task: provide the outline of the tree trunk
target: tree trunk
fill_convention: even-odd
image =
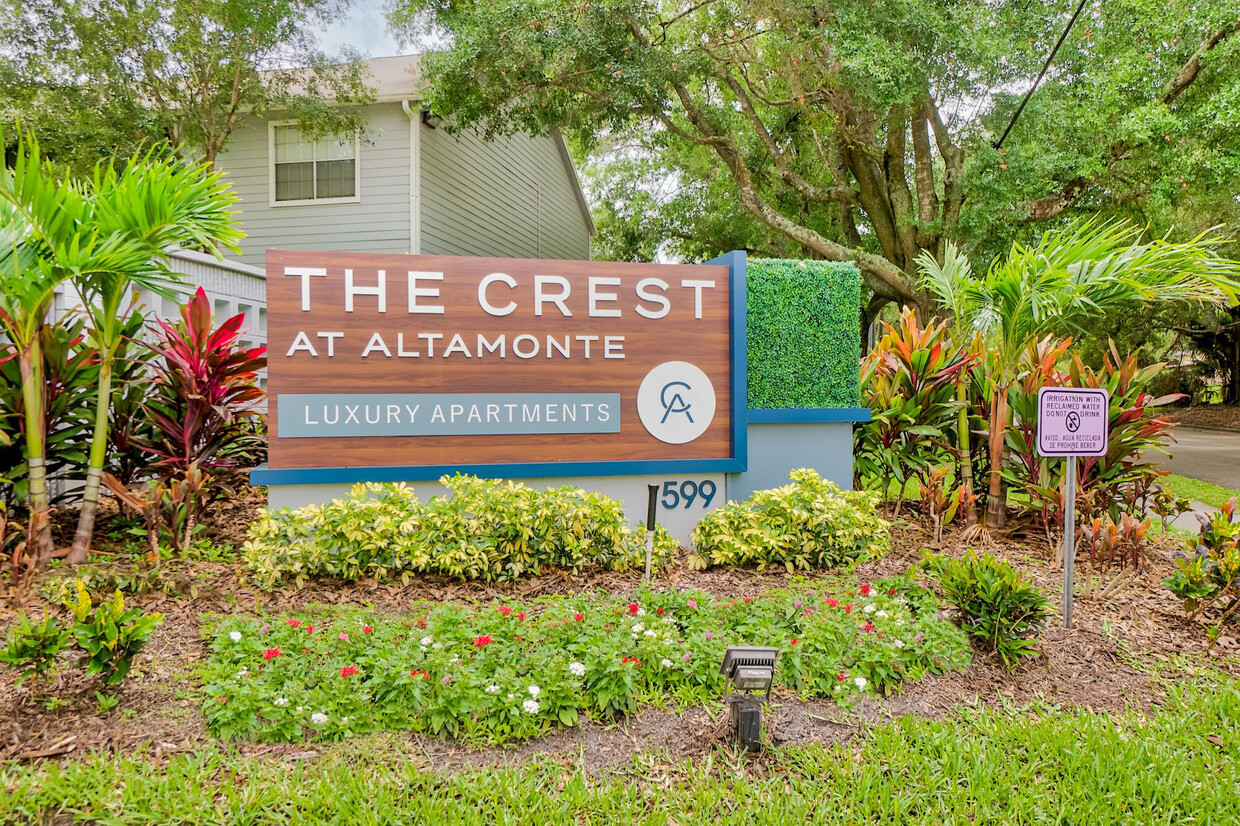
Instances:
[[[101,357],[94,429],[82,502],[76,531],[68,562],[75,565],[86,562],[91,545],[100,492],[100,483],[103,466],[106,459],[108,424],[111,402],[111,384],[114,353],[109,352]]]
[[[987,528],[991,530],[1003,529],[1006,523],[1006,491],[1003,485],[1001,473],[1003,457],[1005,453],[1005,439],[1008,427],[1008,418],[1007,389],[1006,385],[995,388],[992,398],[989,435],[990,475],[987,506]]]
[[[25,423],[25,435],[28,468],[30,523],[29,547],[35,557],[37,565],[42,568],[50,558],[53,549],[50,525],[50,508],[46,477],[45,442],[46,433],[43,360],[40,333],[36,333],[29,348],[21,358],[20,367]]]

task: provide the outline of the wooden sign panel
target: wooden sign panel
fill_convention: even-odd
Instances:
[[[271,250],[267,254],[269,469],[387,467],[427,470],[422,478],[452,469],[506,464],[505,475],[556,475],[547,465],[564,463],[597,474],[647,471],[651,462],[695,460],[697,469],[738,470],[743,466],[743,377],[743,281],[743,255],[721,264],[672,265]]]

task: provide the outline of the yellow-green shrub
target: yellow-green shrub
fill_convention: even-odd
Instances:
[[[694,530],[692,538],[696,551],[689,557],[689,565],[699,569],[724,565],[783,565],[790,571],[833,567],[880,555],[890,543],[889,524],[876,513],[876,496],[864,492],[844,491],[810,468],[791,471],[791,484],[772,489],[757,491],[743,503],[731,502],[709,513]]]
[[[436,496],[422,503],[408,485],[367,483],[355,485],[347,496],[322,504],[265,513],[252,527],[242,552],[244,561],[258,585],[269,588],[288,578],[300,584],[312,577],[330,577],[353,581],[364,578],[386,580],[429,572],[462,579],[509,580],[537,573],[546,565],[578,570],[590,564],[618,570],[645,563],[641,532],[626,521],[621,503],[604,495],[567,486],[545,490],[518,483],[458,475],[439,479],[451,492],[451,496]],[[655,561],[669,557],[676,549],[676,541],[661,527],[656,531]]]

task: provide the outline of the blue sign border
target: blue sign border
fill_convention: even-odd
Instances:
[[[704,263],[728,266],[731,319],[731,454],[729,458],[705,459],[640,460],[415,466],[371,466],[271,469],[264,465],[250,471],[250,483],[256,485],[349,484],[359,482],[427,481],[458,472],[486,477],[519,478],[551,478],[573,476],[618,476],[675,473],[739,473],[748,470],[747,348],[746,255],[745,251],[732,251]]]

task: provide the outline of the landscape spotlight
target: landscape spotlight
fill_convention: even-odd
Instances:
[[[775,665],[779,650],[773,647],[735,646],[726,649],[720,671],[741,694],[728,694],[726,701],[731,709],[731,717],[736,728],[738,742],[749,751],[757,751],[761,749],[762,703],[769,700]],[[765,692],[765,697],[762,701],[753,695],[755,691]]]

